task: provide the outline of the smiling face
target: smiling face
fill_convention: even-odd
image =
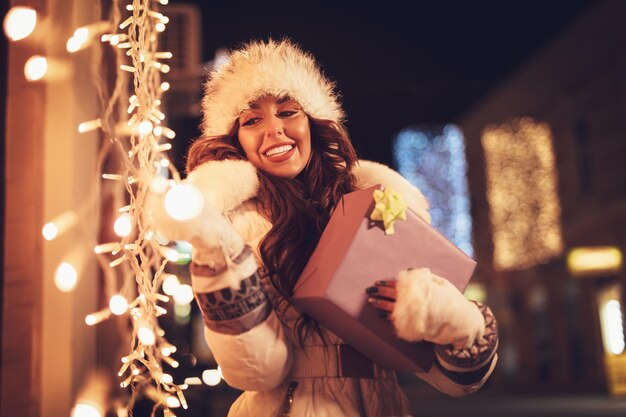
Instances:
[[[249,109],[243,111],[239,118],[238,140],[249,161],[258,168],[272,175],[285,178],[293,178],[300,174],[306,166],[311,156],[311,137],[308,117],[297,102],[287,97],[279,98],[272,96],[265,96],[252,103]]]

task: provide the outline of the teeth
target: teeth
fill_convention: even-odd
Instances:
[[[276,147],[271,149],[266,152],[266,156],[270,157],[286,153],[293,149],[293,145],[284,145],[282,146]]]

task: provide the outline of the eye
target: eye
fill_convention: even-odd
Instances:
[[[242,125],[243,126],[252,126],[256,124],[257,124],[260,119],[261,118],[255,117],[251,117],[243,122]]]
[[[278,113],[279,118],[280,117],[288,117],[293,115],[297,113],[297,110],[283,110]]]

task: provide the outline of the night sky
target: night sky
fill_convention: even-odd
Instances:
[[[348,118],[347,125],[351,137],[361,157],[391,163],[391,149],[389,145],[395,133],[409,125],[450,123],[457,120],[492,89],[563,30],[579,15],[593,6],[597,1],[586,0],[536,1],[440,1],[436,2],[352,1],[267,2],[263,1],[212,2],[196,0],[203,13],[203,60],[210,61],[219,47],[232,47],[251,39],[288,36],[316,56],[326,74],[337,83]]]

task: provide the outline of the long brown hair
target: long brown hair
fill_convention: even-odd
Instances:
[[[259,211],[272,223],[272,227],[260,244],[259,251],[272,284],[288,301],[293,292],[294,286],[319,240],[322,232],[329,220],[332,211],[339,203],[344,194],[356,189],[356,180],[350,172],[358,157],[344,128],[333,121],[316,119],[309,116],[311,135],[311,157],[305,169],[294,180],[277,177],[258,170],[260,184],[258,198]],[[196,140],[189,149],[186,168],[188,173],[201,163],[211,160],[234,159],[246,159],[238,140],[238,122],[227,135],[216,137],[203,137]],[[297,334],[301,343],[312,329],[320,333],[319,325],[304,313],[297,323]]]

